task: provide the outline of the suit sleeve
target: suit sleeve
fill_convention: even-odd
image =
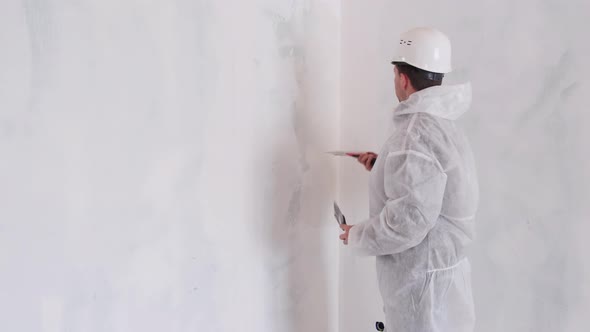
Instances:
[[[349,245],[355,249],[359,254],[377,256],[399,253],[418,245],[435,225],[440,213],[446,185],[447,177],[436,159],[416,151],[408,150],[397,152],[389,153],[385,162],[384,173],[384,185],[387,201],[380,214],[352,227],[349,234]]]

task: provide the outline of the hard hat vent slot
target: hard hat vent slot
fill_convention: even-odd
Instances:
[[[404,45],[404,44],[408,46],[411,46],[412,45],[412,41],[410,40],[407,41],[402,39],[401,41],[400,39],[400,45]]]

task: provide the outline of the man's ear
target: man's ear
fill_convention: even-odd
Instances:
[[[412,82],[408,76],[409,75],[404,74],[400,74],[402,75],[402,80],[401,82],[403,87],[405,91],[412,90],[416,90],[412,84]]]
[[[400,79],[401,87],[406,91],[411,88],[411,82],[409,78],[406,74],[400,73]]]

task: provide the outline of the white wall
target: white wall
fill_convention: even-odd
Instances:
[[[588,106],[590,46],[587,42],[589,2],[584,0],[566,1],[407,1],[374,1],[342,1],[342,146],[354,149],[378,150],[386,132],[386,124],[396,103],[393,91],[393,69],[389,63],[399,33],[415,26],[435,26],[449,34],[454,44],[454,63],[457,69],[450,81],[471,80],[475,89],[473,109],[461,122],[472,142],[479,168],[482,198],[478,220],[478,239],[472,250],[474,293],[478,320],[477,331],[565,331],[589,331],[588,314],[590,310],[590,262],[588,258],[590,226],[588,222],[590,191],[590,116]],[[341,332],[368,330],[375,319],[381,317],[381,303],[374,286],[373,260],[350,257],[344,249],[341,270]],[[366,173],[352,161],[342,161],[341,177],[343,209],[359,220],[367,216]]]
[[[339,103],[339,1],[229,1],[9,0],[0,2],[0,331],[337,331],[338,247],[330,204],[336,194],[336,163],[319,152],[337,147]]]

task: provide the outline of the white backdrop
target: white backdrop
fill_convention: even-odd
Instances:
[[[589,1],[570,1],[410,1],[342,1],[342,145],[346,148],[377,151],[386,136],[391,111],[396,104],[393,86],[393,67],[389,64],[399,33],[415,26],[434,26],[449,34],[453,43],[456,72],[447,79],[456,82],[470,80],[474,89],[473,108],[460,122],[471,140],[477,160],[481,187],[481,201],[478,222],[478,238],[471,253],[478,332],[508,331],[589,331],[587,314],[590,310],[589,219],[590,183],[590,114],[588,107],[590,47],[587,41]],[[374,320],[381,317],[381,302],[375,287],[374,260],[353,257],[344,249],[341,270],[341,332],[369,331]],[[367,216],[366,173],[351,160],[342,163],[341,181],[343,210],[359,221]]]
[[[336,194],[337,163],[319,152],[337,147],[339,91],[339,1],[240,1],[2,0],[0,7],[0,331],[75,331],[337,331],[338,243],[330,205]]]

